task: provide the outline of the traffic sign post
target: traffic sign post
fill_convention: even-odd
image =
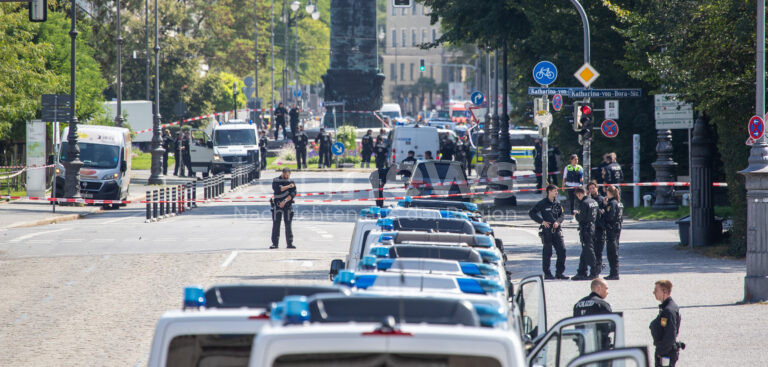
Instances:
[[[557,69],[555,65],[551,62],[547,61],[539,61],[534,67],[532,71],[533,77],[535,82],[539,84],[544,86],[552,84],[556,80],[557,76]]]
[[[563,100],[562,95],[558,94],[553,95],[552,105],[553,109],[558,112],[562,109],[563,104]]]
[[[764,133],[764,119],[759,116],[752,116],[749,121],[748,128],[750,137],[755,141],[761,139]]]
[[[345,147],[343,143],[339,142],[335,142],[332,146],[331,148],[334,155],[339,156],[343,154],[345,150]]]
[[[619,129],[619,127],[615,120],[607,119],[601,124],[601,130],[604,135],[608,138],[614,138],[618,135]]]
[[[474,91],[471,95],[470,99],[473,104],[477,106],[481,106],[482,105],[484,101],[484,97],[483,93],[479,91]]]

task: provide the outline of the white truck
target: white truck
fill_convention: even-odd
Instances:
[[[246,122],[242,120],[230,120],[226,122],[219,122],[214,125],[212,131],[212,138],[203,130],[191,129],[190,155],[193,172],[200,172],[205,176],[210,173],[215,174],[222,172],[231,172],[232,166],[240,164],[253,163],[257,164],[256,177],[260,176],[260,154],[258,146],[259,135],[258,126],[251,122]]]

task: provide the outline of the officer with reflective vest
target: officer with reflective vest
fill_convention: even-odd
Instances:
[[[279,235],[282,220],[285,224],[285,231],[287,248],[294,249],[293,240],[293,235],[291,226],[294,213],[292,208],[293,200],[296,196],[297,192],[295,183],[290,179],[291,171],[289,168],[283,168],[280,176],[274,178],[272,184],[273,196],[270,201],[273,221],[271,237],[272,245],[270,249],[278,249]]]
[[[606,187],[607,202],[603,219],[605,227],[607,252],[607,256],[610,268],[609,276],[605,279],[612,280],[619,280],[619,240],[621,231],[623,216],[623,204],[621,203],[620,192],[615,186],[610,185]]]
[[[571,280],[588,280],[596,278],[595,257],[593,243],[595,228],[595,224],[599,208],[597,202],[587,195],[583,187],[578,187],[574,190],[579,203],[578,209],[576,213],[576,219],[579,225],[579,235],[582,247],[580,258],[579,267],[576,274]]]
[[[542,260],[542,267],[546,279],[569,279],[564,275],[566,254],[561,226],[564,218],[564,211],[562,206],[557,199],[558,191],[557,186],[549,184],[546,189],[547,197],[541,200],[528,212],[531,219],[540,224],[539,233],[543,245]],[[557,254],[556,269],[556,275],[553,277],[550,268],[553,246]]]
[[[569,160],[569,164],[565,168],[563,172],[564,182],[568,197],[570,213],[573,215],[575,208],[575,201],[574,188],[581,186],[584,172],[582,166],[578,164],[579,159],[576,154],[572,154]]]

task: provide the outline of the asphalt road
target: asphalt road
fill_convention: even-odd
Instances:
[[[369,202],[297,203],[294,227],[296,250],[286,250],[283,238],[279,250],[268,250],[271,225],[266,202],[222,202],[205,204],[185,214],[155,223],[144,223],[144,207],[136,206],[92,215],[80,220],[37,227],[0,230],[0,347],[0,366],[80,365],[137,366],[146,364],[156,320],[163,311],[181,307],[183,286],[247,282],[289,283],[326,283],[330,259],[343,257],[348,249],[356,212]],[[651,293],[654,280],[665,278],[674,282],[673,296],[682,307],[681,339],[688,345],[681,358],[680,366],[762,365],[768,357],[763,338],[768,319],[768,305],[737,305],[743,296],[744,261],[736,260],[715,260],[676,247],[678,230],[667,223],[629,224],[622,234],[622,280],[610,282],[609,299],[615,311],[624,311],[628,345],[651,345],[648,325],[658,311]],[[519,220],[503,220],[495,229],[509,251],[509,268],[517,277],[540,270],[540,245],[536,230],[520,213]],[[300,192],[370,188],[365,173],[296,173]],[[557,320],[570,315],[573,303],[588,293],[588,282],[554,281],[546,285],[550,327]],[[566,228],[567,274],[574,275],[579,253],[575,229]],[[270,173],[261,182],[224,196],[239,197],[269,194]],[[357,193],[333,198],[369,197],[371,193]]]

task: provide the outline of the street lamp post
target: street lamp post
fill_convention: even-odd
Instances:
[[[115,126],[122,127],[124,121],[121,108],[122,98],[122,85],[121,66],[122,46],[123,40],[121,36],[121,10],[120,12],[121,5],[120,0],[117,0],[116,4],[117,8],[117,33],[116,37],[117,53],[117,86],[116,90],[117,96]]]
[[[288,97],[288,80],[288,38],[290,25],[297,22],[299,13],[297,12],[301,6],[300,0],[294,0],[290,5],[291,13],[288,12],[288,8],[283,7],[283,19],[285,23],[284,44],[284,59],[283,72],[282,95],[281,100],[285,103],[287,103]],[[308,3],[305,8],[306,12],[315,20],[319,20],[320,14],[317,10],[316,6],[312,4],[311,0],[308,0]],[[296,74],[297,82],[297,88],[298,86],[298,31],[296,35],[295,66],[294,74]],[[290,14],[294,14],[293,18]]]
[[[237,86],[237,82],[233,82],[233,107],[234,119],[237,119],[237,93],[238,95]]]
[[[84,164],[79,158],[80,152],[78,142],[77,126],[78,122],[76,115],[76,39],[78,32],[76,29],[76,5],[75,0],[71,1],[71,27],[69,32],[71,40],[70,71],[71,114],[67,139],[68,143],[67,160],[65,164],[65,185],[64,196],[68,198],[80,198],[80,177],[79,173],[80,169]]]
[[[151,168],[151,174],[148,180],[148,184],[153,185],[165,185],[165,178],[162,172],[162,157],[165,151],[161,144],[160,131],[161,117],[159,109],[160,97],[159,62],[159,42],[158,5],[159,0],[155,0],[154,9],[155,25],[155,44],[153,49],[155,57],[155,97],[153,123],[153,136],[151,142],[152,147]]]
[[[146,100],[149,101],[151,97],[150,80],[150,61],[149,38],[149,24],[148,1],[150,0],[145,0],[145,67],[145,76],[146,96]]]

